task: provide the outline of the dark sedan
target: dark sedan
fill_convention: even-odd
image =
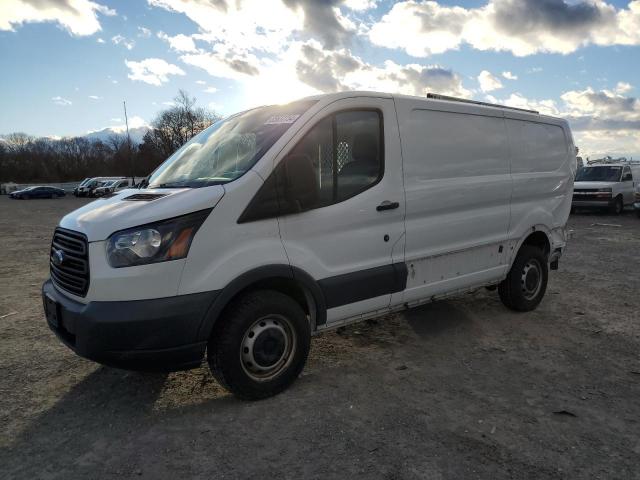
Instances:
[[[24,199],[47,198],[57,198],[65,196],[65,191],[56,187],[40,186],[35,187],[30,187],[10,193],[9,197],[15,199]]]

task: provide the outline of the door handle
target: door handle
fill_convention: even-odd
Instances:
[[[376,210],[379,211],[390,210],[395,209],[399,207],[399,202],[393,202],[386,200],[376,207]]]

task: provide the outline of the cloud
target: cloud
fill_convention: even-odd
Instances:
[[[512,107],[538,111],[540,114],[555,116],[562,116],[562,113],[554,100],[548,99],[539,100],[529,99],[518,93],[512,93],[510,96],[504,99],[498,99],[491,95],[487,95],[486,98],[489,102]]]
[[[191,36],[195,40],[200,40],[213,45],[222,44],[227,48],[243,54],[257,51],[275,54],[282,53],[294,36],[296,40],[318,39],[327,48],[332,49],[347,45],[351,40],[356,31],[356,27],[342,12],[340,7],[347,1],[346,7],[363,8],[375,5],[375,1],[359,0],[244,0],[240,1],[222,0],[211,1],[157,0],[147,0],[149,5],[184,14],[198,25],[200,32]]]
[[[146,0],[150,5],[185,15],[199,27],[200,33],[191,36],[195,40],[200,40],[213,45],[222,44],[225,48],[242,53],[257,50],[270,53],[280,53],[293,31],[304,29],[304,14],[302,10],[290,8],[280,1],[249,0],[237,1],[200,1],[188,2],[181,0]]]
[[[215,93],[219,90],[215,87],[209,86],[211,87],[207,87],[204,91],[206,93],[211,93],[209,94]]]
[[[99,100],[103,98],[104,97],[102,97],[95,95],[89,95],[88,98],[94,100]]]
[[[618,82],[615,89],[615,92],[619,94],[623,94],[628,92],[633,89],[633,86],[626,82]]]
[[[371,9],[376,8],[377,4],[377,0],[345,0],[344,5],[348,8],[352,10],[359,11],[363,11]]]
[[[503,85],[499,78],[495,76],[488,71],[484,70],[478,75],[477,79],[480,85],[480,89],[484,92],[488,92],[503,88]]]
[[[97,43],[104,44],[105,42],[105,40],[101,38],[97,38]]]
[[[353,33],[345,18],[342,16],[338,7],[342,0],[283,0],[288,7],[294,10],[302,10],[304,14],[304,31],[312,36],[321,40],[327,49],[331,49],[348,44]]]
[[[200,51],[183,55],[180,58],[183,62],[203,69],[211,75],[215,77],[219,77],[240,80],[247,76],[257,76],[260,72],[260,63],[255,55],[246,53],[238,53],[220,44],[214,47],[213,51],[206,52]]]
[[[7,30],[11,31],[25,23],[50,22],[56,22],[72,35],[81,36],[91,35],[101,30],[98,14],[110,16],[116,15],[116,11],[98,3],[87,0],[1,0],[0,5],[0,30]]]
[[[156,58],[148,58],[138,62],[134,61],[125,60],[126,65],[130,71],[128,78],[134,81],[141,81],[156,86],[158,86],[169,81],[169,75],[185,75],[185,72],[177,66],[169,63],[162,59]]]
[[[299,80],[322,92],[333,92],[351,89],[356,90],[374,90],[423,96],[429,92],[464,97],[469,97],[471,92],[463,87],[460,76],[451,70],[435,65],[421,65],[415,64],[401,65],[389,60],[380,67],[367,63],[351,54],[348,50],[324,51],[318,42],[309,42],[301,46],[301,55],[296,64],[296,70]]]
[[[517,56],[525,56],[543,52],[567,54],[575,51],[579,48],[591,44],[603,46],[640,44],[640,0],[632,0],[626,8],[619,9],[601,0],[588,1],[544,0],[491,0],[484,6],[477,8],[468,8],[444,6],[434,1],[423,1],[407,0],[395,4],[391,10],[372,26],[369,32],[370,41],[380,46],[403,49],[410,55],[422,57],[458,48],[464,43],[478,50],[508,51]]]
[[[574,90],[563,93],[561,97],[567,108],[567,115],[575,119],[575,128],[580,129],[636,129],[640,130],[640,100],[634,97],[625,96],[619,91],[603,89],[598,91],[589,87],[583,90]]]
[[[387,14],[379,21],[373,25],[369,33],[369,37],[374,44],[385,47],[403,49],[409,54],[416,57],[424,57],[458,48],[461,43],[464,26],[471,19],[472,15],[470,11],[460,7],[443,7],[434,1],[423,2],[409,1],[403,1],[395,4]]]
[[[161,31],[156,35],[161,39],[167,41],[172,49],[179,52],[193,52],[197,51],[195,43],[192,37],[183,34],[179,34],[175,36],[170,36],[165,33]]]
[[[53,96],[52,99],[53,103],[60,106],[68,106],[72,105],[72,101],[69,100],[60,96]]]
[[[133,40],[128,40],[123,36],[119,34],[114,36],[111,39],[112,43],[116,45],[120,45],[124,46],[127,50],[132,50],[135,45],[135,41]]]
[[[519,77],[515,75],[511,72],[509,71],[504,71],[503,73],[502,71],[502,75],[505,79],[512,80],[517,80],[518,78]]]
[[[146,38],[150,38],[152,33],[150,29],[147,28],[142,26],[138,26],[138,32],[139,30],[138,37]]]

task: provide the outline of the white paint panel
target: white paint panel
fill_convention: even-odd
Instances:
[[[403,99],[397,103],[403,150],[406,199],[406,262],[414,265],[412,286],[405,291],[403,301],[410,301],[433,294],[432,284],[489,271],[498,278],[505,270],[506,252],[498,253],[499,245],[506,240],[510,215],[511,177],[509,171],[508,145],[503,117],[489,116],[431,110],[416,110],[413,103]],[[441,258],[433,256],[448,254]]]
[[[568,155],[567,143],[563,130],[560,126],[510,119],[506,119],[507,129],[511,144],[511,174],[557,171],[567,159]]]

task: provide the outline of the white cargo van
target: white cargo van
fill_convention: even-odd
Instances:
[[[595,163],[578,169],[575,180],[572,207],[577,208],[606,208],[615,214],[622,214],[625,206],[634,204],[634,195],[636,183],[640,180],[640,164],[614,163]]]
[[[216,379],[241,398],[260,398],[275,394],[291,384],[304,367],[312,333],[486,286],[497,286],[503,304],[516,311],[534,310],[545,293],[549,267],[556,268],[565,244],[565,225],[570,211],[576,160],[572,137],[566,121],[531,112],[431,95],[427,98],[371,93],[346,92],[308,98],[285,105],[256,108],[222,119],[189,141],[152,174],[143,189],[126,191],[84,206],[64,217],[54,234],[51,249],[51,278],[42,287],[47,322],[62,341],[80,355],[108,365],[142,369],[184,369],[199,366],[205,354]]]

